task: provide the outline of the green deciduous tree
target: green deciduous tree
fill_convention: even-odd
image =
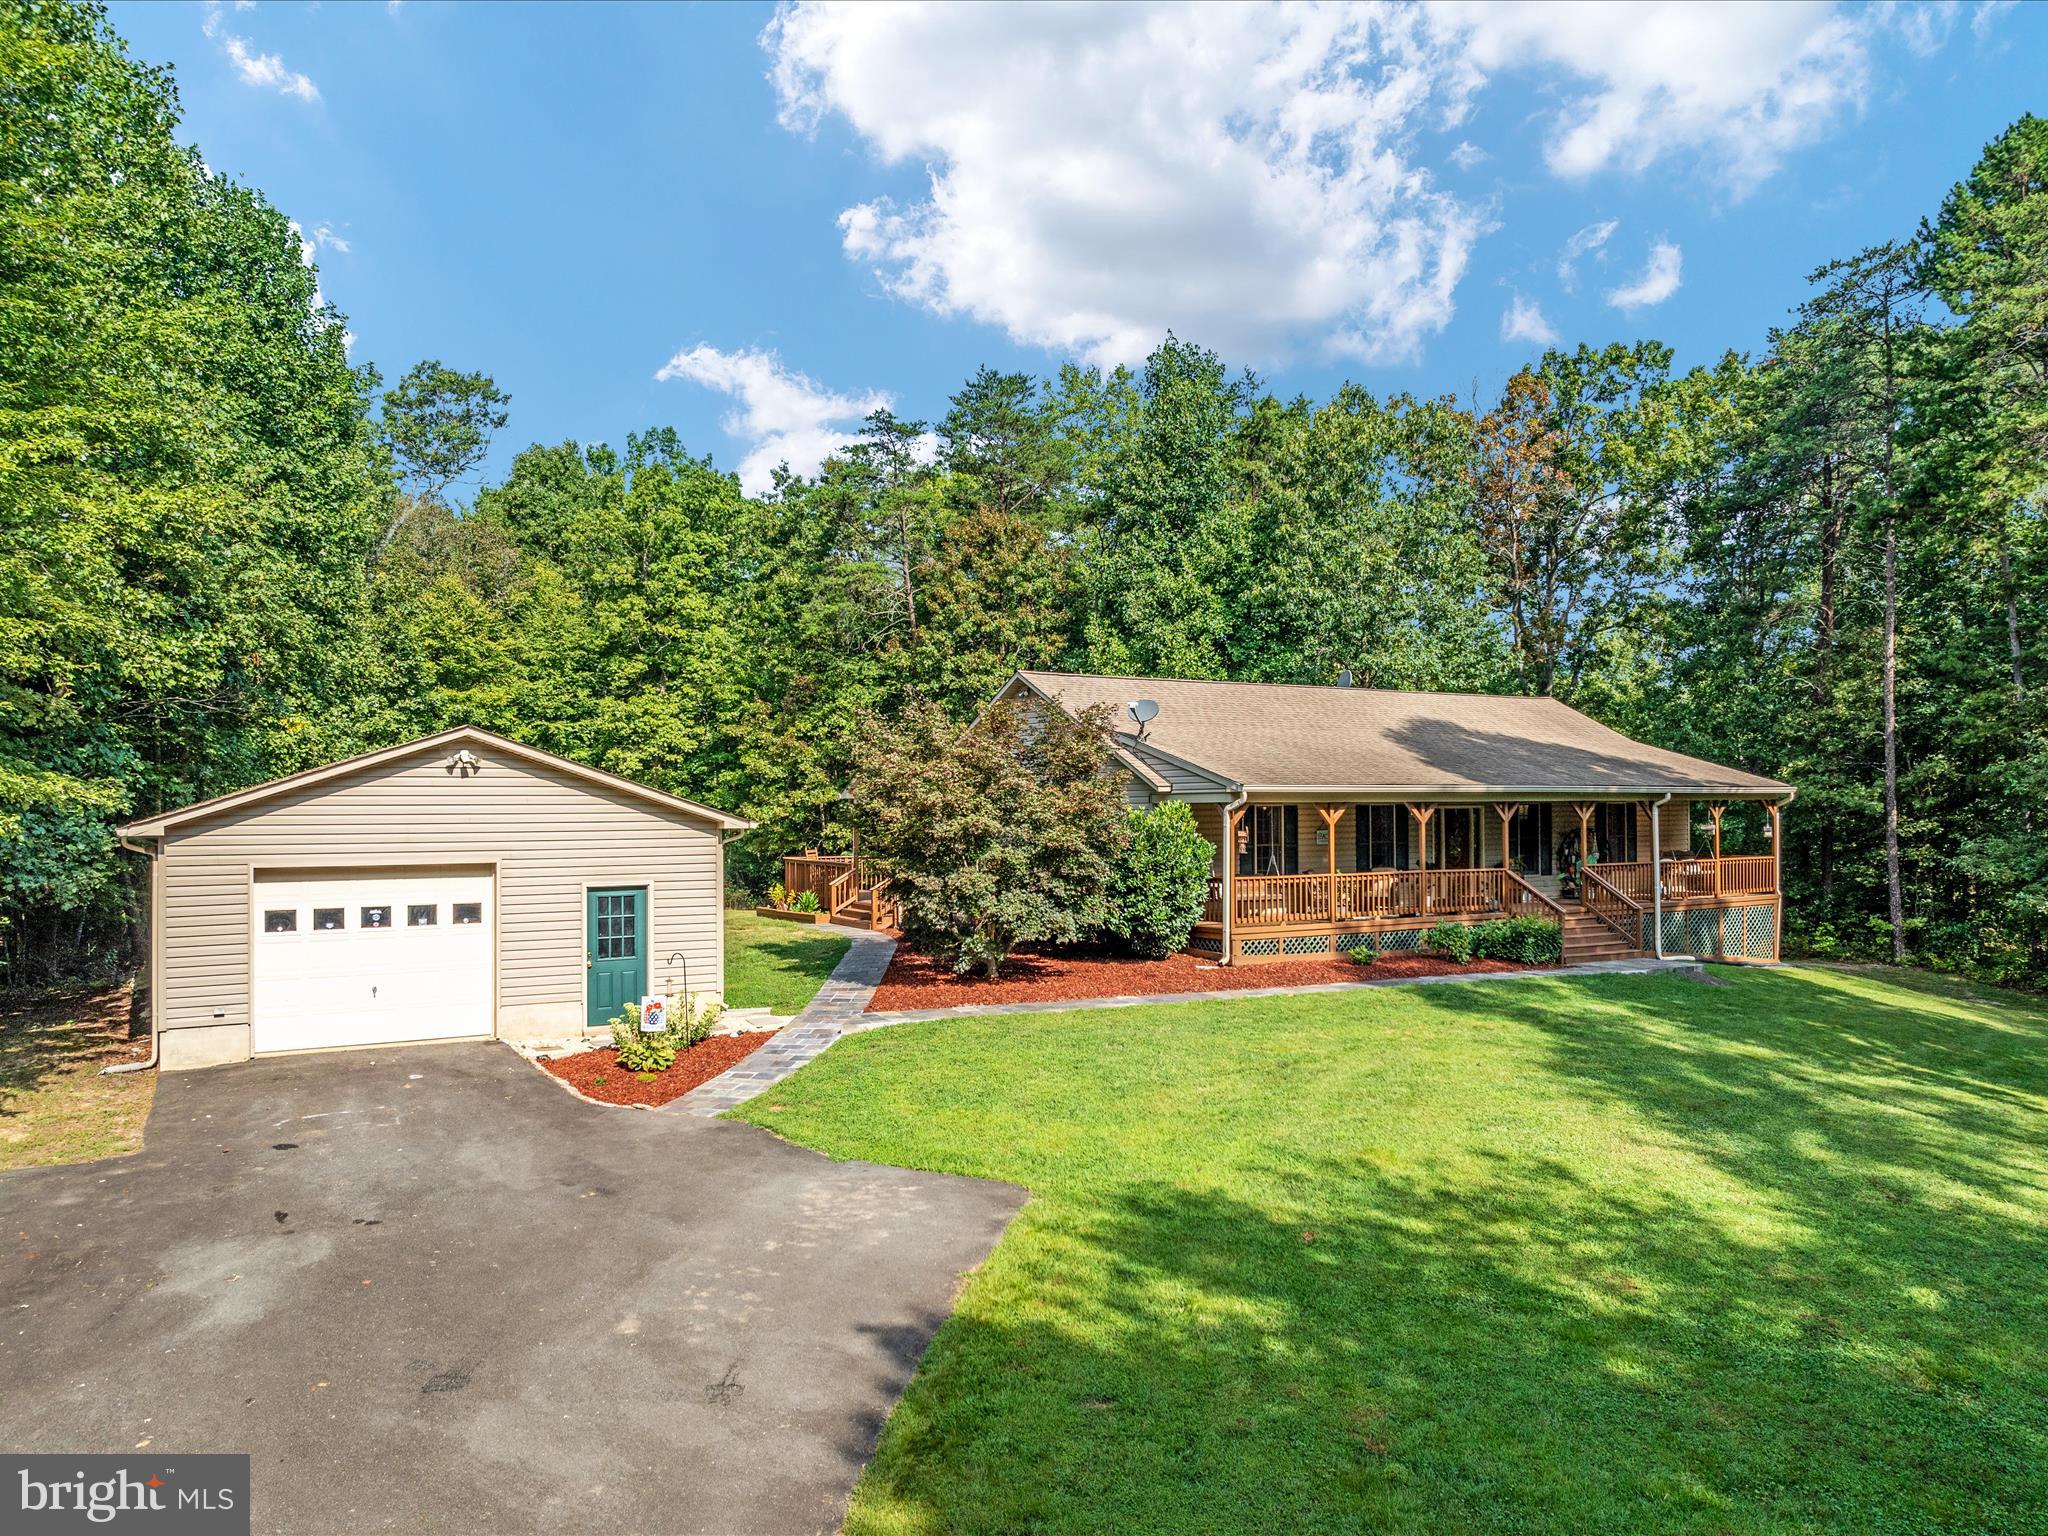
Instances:
[[[864,819],[866,848],[886,873],[903,905],[903,932],[912,943],[962,972],[977,969],[992,978],[1017,945],[1032,942],[1071,943],[1104,927],[1108,919],[1107,886],[1125,835],[1123,795],[1108,767],[1110,721],[1105,711],[1092,711],[1077,720],[1057,710],[1029,711],[1009,703],[993,707],[977,723],[959,727],[934,703],[913,700],[898,721],[864,720],[854,745],[853,795]]]

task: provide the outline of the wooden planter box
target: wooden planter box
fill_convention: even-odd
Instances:
[[[813,913],[765,906],[752,909],[756,915],[774,919],[805,924],[823,924],[831,921],[831,914],[822,911]]]

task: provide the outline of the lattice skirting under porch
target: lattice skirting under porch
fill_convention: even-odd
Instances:
[[[1767,961],[1775,959],[1776,907],[1773,903],[1735,907],[1668,910],[1663,914],[1663,947],[1666,954],[1688,954],[1707,959]]]
[[[1413,953],[1426,947],[1424,927],[1363,932],[1282,934],[1239,936],[1234,941],[1237,959],[1242,963],[1275,962],[1290,959],[1349,954],[1362,949],[1381,954]],[[1208,957],[1220,957],[1224,951],[1220,935],[1200,934],[1190,938],[1187,950]]]

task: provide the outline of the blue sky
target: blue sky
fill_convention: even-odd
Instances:
[[[261,3],[112,5],[112,20],[141,59],[175,66],[189,137],[215,169],[258,186],[306,232],[326,295],[346,313],[355,356],[394,377],[422,356],[492,373],[514,402],[490,475],[529,441],[612,441],[664,423],[755,485],[781,456],[806,469],[875,402],[927,420],[974,368],[1136,361],[1167,326],[1259,371],[1277,391],[1324,396],[1349,377],[1374,390],[1484,396],[1543,345],[1661,337],[1686,365],[1757,344],[1802,296],[1804,274],[1827,259],[1909,231],[2000,129],[2041,100],[2048,7],[2003,4],[1318,7],[830,8]]]

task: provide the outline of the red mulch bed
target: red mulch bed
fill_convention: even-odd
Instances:
[[[637,1073],[618,1067],[614,1048],[605,1047],[552,1058],[538,1058],[544,1069],[588,1096],[608,1104],[657,1106],[665,1104],[723,1072],[749,1055],[774,1035],[774,1030],[711,1037],[679,1054],[670,1068],[643,1081]]]
[[[1156,961],[1137,960],[1099,948],[1041,949],[1031,945],[1008,958],[994,982],[977,975],[960,976],[901,944],[867,1006],[868,1011],[893,1011],[1018,1002],[1062,1001],[1119,996],[1143,996],[1460,974],[1515,972],[1535,968],[1496,960],[1476,960],[1464,966],[1426,955],[1384,956],[1368,967],[1338,958],[1310,958],[1222,967],[1213,960],[1183,953]]]

